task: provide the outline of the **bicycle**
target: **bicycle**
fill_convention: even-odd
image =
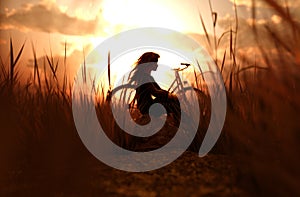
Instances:
[[[182,80],[179,73],[182,72],[191,66],[189,63],[180,63],[180,65],[186,66],[182,68],[180,67],[175,68],[171,69],[174,71],[175,78],[171,84],[167,91],[171,94],[176,93],[176,95],[181,95],[186,103],[188,103],[188,92],[190,92],[194,91],[196,94],[198,99],[199,105],[201,112],[201,117],[203,117],[207,115],[210,103],[210,100],[208,96],[202,91],[197,88],[189,86],[187,87],[184,85],[188,83],[187,82]],[[136,104],[135,91],[138,86],[139,85],[129,84],[123,84],[121,85],[116,87],[112,90],[109,90],[107,96],[107,100],[110,101],[114,95],[119,95],[119,101],[123,101],[122,105],[129,105],[129,108],[131,112],[138,110],[136,106]]]

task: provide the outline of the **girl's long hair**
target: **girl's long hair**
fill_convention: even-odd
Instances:
[[[134,68],[130,73],[128,79],[129,83],[133,84],[137,84],[143,79],[139,79],[142,77],[145,70],[149,64],[147,63],[156,62],[157,62],[159,57],[160,57],[157,53],[151,52],[147,52],[140,56],[139,58],[134,64]]]

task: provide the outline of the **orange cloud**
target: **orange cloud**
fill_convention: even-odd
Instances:
[[[1,22],[0,27],[1,30],[10,29],[17,29],[22,31],[29,30],[42,32],[53,33],[59,33],[67,35],[98,35],[104,32],[105,20],[99,15],[95,16],[95,18],[91,20],[86,20],[78,18],[74,16],[70,16],[62,9],[55,4],[47,2],[47,4],[43,3],[33,4],[24,4],[21,8],[9,10],[6,10],[5,13],[0,13]]]
[[[3,39],[0,39],[0,45],[8,43],[7,42],[7,41]]]
[[[282,22],[282,18],[281,17],[277,15],[273,15],[271,19],[273,23],[278,24]]]
[[[269,4],[270,3],[274,3],[272,2],[279,4],[281,6],[286,6],[286,1],[278,1],[274,0],[270,1],[266,0],[256,0],[255,2],[255,6],[258,7],[270,7]],[[244,6],[251,7],[253,2],[253,0],[229,0],[233,3],[234,2],[239,6]],[[294,3],[289,3],[288,6],[291,7],[299,6],[300,4],[300,2],[294,1],[292,2]]]

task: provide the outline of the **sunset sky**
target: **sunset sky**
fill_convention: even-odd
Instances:
[[[32,58],[31,41],[37,52],[38,57],[49,55],[51,49],[54,57],[64,56],[64,42],[67,42],[67,54],[69,64],[77,64],[82,61],[83,57],[82,51],[89,52],[105,39],[123,31],[139,27],[163,27],[167,28],[191,35],[201,43],[205,42],[199,15],[201,13],[209,33],[213,34],[212,21],[210,10],[209,1],[203,0],[111,0],[89,0],[85,1],[71,0],[27,0],[19,1],[1,0],[0,5],[0,51],[1,60],[5,63],[4,64],[8,62],[9,46],[9,38],[12,38],[15,50],[19,49],[26,39],[26,42],[21,64],[28,66],[28,60]],[[243,53],[250,53],[254,50],[253,41],[248,33],[251,22],[251,0],[235,0],[238,9],[239,23],[239,35],[238,37],[240,49],[244,49]],[[234,19],[233,0],[211,0],[212,10],[218,13],[217,30],[217,34],[220,35],[231,27],[235,27]],[[272,24],[280,29],[282,20],[275,12],[271,11],[269,7],[257,1],[257,25]],[[300,5],[298,0],[289,2],[291,13],[299,19]],[[283,5],[285,1],[281,1]]]

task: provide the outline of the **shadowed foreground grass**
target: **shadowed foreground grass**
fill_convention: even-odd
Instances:
[[[228,94],[229,102],[226,120],[222,135],[212,153],[203,158],[198,158],[195,153],[187,152],[176,162],[159,170],[145,173],[131,173],[121,172],[108,167],[95,159],[85,148],[77,134],[72,115],[70,97],[55,86],[51,91],[28,91],[28,84],[22,85],[16,81],[6,80],[2,74],[0,90],[0,114],[1,136],[0,141],[1,161],[1,191],[5,194],[40,194],[46,192],[58,195],[82,194],[133,195],[140,195],[175,194],[180,193],[189,195],[207,194],[222,195],[293,194],[298,193],[299,173],[298,169],[299,159],[299,127],[297,123],[299,108],[299,75],[287,73],[277,76],[277,71],[271,71],[258,73],[255,81],[245,74],[242,82],[246,85],[243,92],[236,88]],[[126,146],[128,139],[121,135],[117,135],[117,140],[120,145]]]
[[[277,43],[275,50],[280,58],[266,52],[257,38],[257,43],[263,62],[255,62],[254,66],[249,66],[249,61],[254,57],[239,58],[233,43],[234,38],[231,31],[228,48],[230,52],[230,58],[225,54],[222,60],[217,59],[217,63],[222,71],[227,91],[228,105],[226,120],[222,134],[213,151],[206,157],[200,158],[193,152],[188,151],[173,163],[161,169],[143,173],[133,173],[123,172],[110,168],[94,158],[86,149],[80,140],[75,127],[72,114],[71,103],[70,83],[65,74],[58,76],[56,64],[48,56],[44,65],[39,65],[33,60],[34,76],[28,79],[27,83],[20,83],[18,70],[16,66],[21,58],[23,46],[19,49],[16,57],[10,52],[10,61],[7,65],[2,63],[0,69],[0,153],[1,157],[0,172],[0,193],[8,195],[39,195],[45,193],[64,196],[75,195],[106,195],[143,196],[174,195],[181,194],[186,196],[213,195],[229,196],[234,195],[246,196],[255,195],[295,196],[300,195],[299,186],[300,173],[299,169],[300,135],[299,115],[300,109],[300,66],[298,45],[299,41],[299,25],[273,1],[265,0],[286,22],[287,27],[293,30],[290,36],[292,42],[288,43],[274,30],[269,27],[268,34],[270,44]],[[129,137],[118,133],[114,121],[108,120],[108,129],[116,143],[122,146],[129,146],[131,141]],[[100,116],[104,116],[107,112],[99,110]],[[44,73],[43,67],[47,67],[50,73]],[[58,83],[57,77],[63,79],[63,83]],[[104,102],[98,104],[105,108]],[[11,51],[15,50],[11,43]],[[196,146],[201,142],[196,141]],[[194,151],[198,148],[190,148]]]

